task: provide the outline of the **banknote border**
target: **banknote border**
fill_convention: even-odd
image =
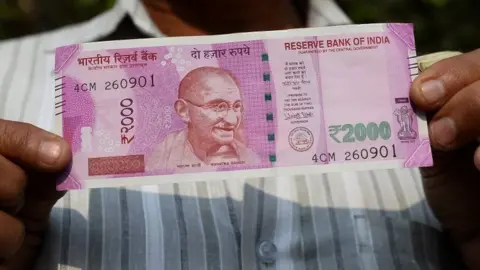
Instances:
[[[319,165],[310,165],[286,167],[277,167],[262,169],[228,171],[228,178],[224,173],[212,172],[204,172],[186,173],[171,175],[162,175],[131,177],[99,178],[90,178],[83,181],[83,188],[93,188],[150,185],[184,182],[208,181],[249,178],[286,176],[310,174],[315,175],[334,172],[346,172],[371,170],[392,169],[403,169],[405,160],[387,160],[385,161],[374,161],[367,163],[347,163],[329,164],[325,166]],[[248,41],[252,40],[279,39],[286,38],[291,39],[296,37],[313,36],[342,35],[377,32],[385,32],[387,27],[387,23],[373,23],[375,24],[345,25],[288,30],[253,32],[208,36],[166,37],[99,42],[82,44],[82,51],[92,51],[104,49],[116,49],[140,47],[153,47],[160,46],[223,43]],[[424,116],[417,112],[419,136],[428,138],[428,128]],[[53,128],[58,134],[58,128],[62,126],[62,117],[55,117],[56,121]],[[416,62],[416,55],[409,60]],[[409,23],[399,23],[406,25],[412,25]]]
[[[264,177],[283,177],[301,175],[319,175],[327,173],[352,172],[359,171],[397,169],[410,169],[403,166],[404,160],[385,160],[383,161],[375,161],[367,163],[343,163],[323,165],[309,165],[285,167],[277,167],[261,169],[256,169],[228,171],[228,176],[223,172],[206,172],[184,173],[169,175],[160,175],[129,177],[101,178],[91,178],[84,181],[82,189],[100,188],[109,187],[127,187],[132,186],[155,185],[170,184],[174,183],[191,182],[208,181],[206,182],[231,179],[234,180]]]

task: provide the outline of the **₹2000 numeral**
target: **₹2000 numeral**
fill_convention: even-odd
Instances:
[[[391,138],[391,127],[389,123],[385,121],[383,121],[378,124],[374,122],[371,122],[365,125],[364,123],[351,124],[337,125],[329,125],[329,135],[335,142],[340,143],[347,143],[362,142],[366,140],[375,141],[379,139],[387,140]]]

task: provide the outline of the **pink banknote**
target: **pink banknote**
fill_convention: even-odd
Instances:
[[[57,184],[60,190],[139,184],[312,173],[353,170],[420,167],[433,165],[425,118],[413,108],[409,99],[409,86],[418,73],[413,28],[411,24],[371,24],[212,36],[151,39],[79,44],[57,48],[55,66],[56,78],[56,131],[72,145],[73,163],[67,175]]]

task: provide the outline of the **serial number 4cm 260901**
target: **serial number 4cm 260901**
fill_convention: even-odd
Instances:
[[[127,89],[127,88],[131,89],[138,88],[155,87],[155,82],[153,73],[148,76],[143,76],[124,78],[122,79],[105,81],[103,90],[107,91],[121,89]],[[92,92],[97,90],[97,82],[90,82],[88,83],[82,83],[74,85],[74,92]]]
[[[344,151],[344,161],[375,159],[397,158],[397,156],[395,144],[393,144],[389,146],[383,145],[379,147],[372,147],[366,148],[356,149],[352,151]],[[323,162],[321,163],[336,161],[336,153],[335,152],[331,153],[327,153],[315,154],[312,156],[312,160],[314,163]]]

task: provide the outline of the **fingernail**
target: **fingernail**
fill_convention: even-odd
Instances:
[[[429,80],[431,81],[424,82],[421,86],[421,92],[426,101],[431,104],[438,102],[445,94],[445,89],[442,82],[438,80]]]
[[[60,143],[56,140],[53,138],[50,138],[43,140],[40,145],[39,152],[40,150],[39,156],[40,154],[40,162],[45,164],[46,165],[54,165],[59,159],[61,155],[62,151],[62,147]]]
[[[436,121],[431,124],[430,129],[434,141],[441,146],[447,148],[453,143],[456,137],[456,129],[455,124],[453,120],[449,118],[443,118],[441,119]]]

